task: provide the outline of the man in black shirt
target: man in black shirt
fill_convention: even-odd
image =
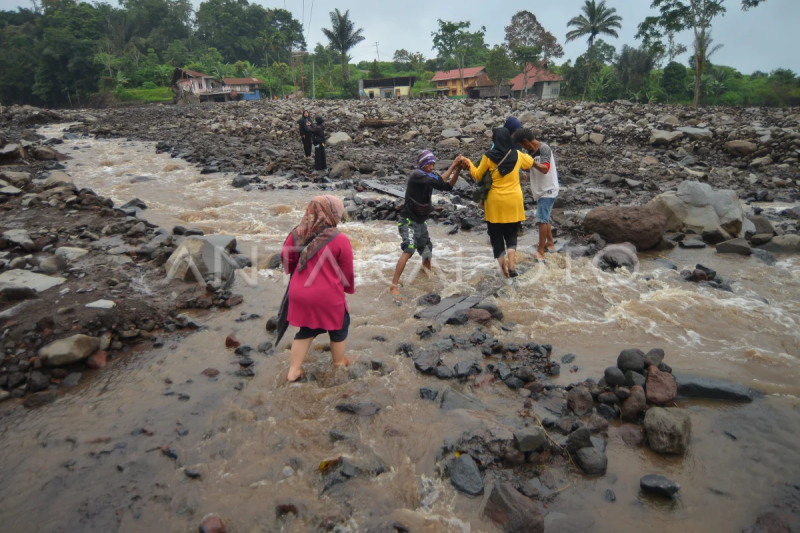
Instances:
[[[406,191],[404,208],[401,212],[398,227],[402,242],[401,246],[402,254],[397,264],[390,292],[393,296],[401,296],[398,286],[400,278],[408,261],[415,253],[419,253],[423,260],[423,267],[430,272],[433,246],[429,236],[426,221],[433,211],[432,198],[433,190],[451,191],[458,179],[461,168],[461,160],[455,160],[443,177],[434,171],[436,160],[432,152],[426,150],[422,152],[418,158],[418,167],[409,177]]]

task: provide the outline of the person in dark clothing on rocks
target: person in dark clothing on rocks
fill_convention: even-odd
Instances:
[[[409,177],[406,190],[404,207],[400,214],[400,219],[398,227],[402,241],[401,246],[402,254],[397,264],[390,291],[393,296],[402,297],[398,287],[400,278],[408,261],[415,253],[419,253],[423,261],[423,267],[429,272],[431,268],[431,262],[433,245],[430,239],[426,222],[433,210],[432,198],[433,190],[446,191],[451,191],[458,179],[461,168],[461,159],[455,160],[442,177],[434,171],[436,160],[433,153],[427,150],[421,153],[418,158],[418,167]]]
[[[311,130],[313,137],[315,160],[315,170],[327,170],[327,162],[325,150],[325,144],[326,138],[324,126],[324,119],[321,117],[315,117],[316,125]]]
[[[304,152],[306,159],[311,159],[312,135],[312,124],[309,112],[304,110],[301,118],[298,122],[299,126],[301,139],[304,147]]]

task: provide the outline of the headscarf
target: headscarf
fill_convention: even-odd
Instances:
[[[324,121],[323,117],[319,116],[317,116],[315,120],[316,122],[316,124],[321,125],[325,122]]]
[[[503,127],[507,129],[512,137],[518,129],[522,128],[522,124],[517,118],[512,116],[513,117],[509,117]]]
[[[423,169],[427,165],[432,163],[436,163],[436,159],[433,153],[429,150],[424,150],[418,157],[417,161],[419,169]]]
[[[497,164],[504,161],[498,168],[502,177],[513,171],[517,164],[518,154],[513,144],[509,130],[504,127],[494,129],[492,138],[493,144],[491,150],[484,155]],[[510,150],[511,152],[506,158],[506,155]]]
[[[308,205],[299,225],[294,228],[291,233],[295,246],[302,249],[300,256],[297,272],[303,271],[306,267],[309,260],[340,233],[336,228],[344,212],[344,204],[338,197],[330,195],[314,197]]]

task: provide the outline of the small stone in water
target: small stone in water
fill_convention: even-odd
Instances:
[[[295,472],[290,466],[287,466],[283,468],[283,474],[286,478],[294,476]]]
[[[605,499],[610,502],[614,502],[616,501],[616,497],[615,493],[611,489],[607,489],[605,492]]]
[[[191,479],[197,479],[201,478],[201,472],[198,470],[193,468],[187,467],[184,471],[185,475]]]
[[[680,485],[663,476],[657,475],[646,475],[641,478],[640,483],[640,488],[645,491],[664,497],[671,498],[681,489]]]

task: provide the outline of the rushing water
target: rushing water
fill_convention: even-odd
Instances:
[[[748,525],[784,482],[799,478],[800,382],[800,261],[788,256],[771,268],[753,258],[718,256],[713,250],[670,252],[667,257],[682,267],[703,262],[734,283],[734,294],[687,284],[647,255],[638,274],[600,273],[585,260],[553,255],[545,266],[532,267],[529,253],[535,234],[521,240],[521,265],[529,270],[512,286],[499,279],[485,234],[445,235],[447,228],[433,224],[435,275],[416,277],[419,259],[412,260],[404,277],[405,303],[395,306],[387,292],[399,248],[394,222],[347,223],[342,226],[355,250],[357,293],[349,298],[353,323],[347,350],[360,361],[381,360],[393,373],[333,371],[321,337],[306,362],[318,381],[289,387],[284,382],[288,359],[284,341],[273,357],[256,356],[256,376],[239,387],[236,358],[223,347],[229,332],[253,347],[267,339],[262,320],[234,323],[239,313],[275,314],[285,287],[285,277],[265,270],[244,272],[235,285],[246,303],[234,310],[197,315],[208,328],[157,350],[120,358],[53,405],[7,416],[0,431],[0,516],[4,531],[48,532],[55,531],[193,531],[204,515],[218,512],[235,533],[263,531],[307,531],[349,515],[343,530],[368,531],[392,517],[418,531],[495,531],[495,527],[479,518],[478,501],[459,495],[436,473],[436,453],[445,438],[462,432],[465,421],[419,398],[419,386],[442,386],[433,378],[419,375],[407,359],[393,354],[397,343],[412,340],[420,322],[413,318],[416,298],[432,290],[447,295],[495,286],[507,321],[517,324],[510,333],[493,327],[493,334],[509,342],[550,342],[557,358],[568,352],[577,354],[575,373],[563,367],[560,384],[601,375],[623,347],[665,348],[668,363],[677,370],[725,378],[764,391],[768,396],[749,405],[684,402],[693,419],[692,445],[686,457],[663,457],[619,443],[611,429],[608,475],[590,480],[563,469],[551,468],[553,489],[562,491],[544,510],[548,531],[737,531]],[[262,264],[276,251],[316,190],[244,191],[230,187],[230,176],[204,175],[185,162],[154,153],[153,143],[83,139],[59,147],[75,158],[67,164],[76,183],[122,203],[137,196],[147,203],[146,218],[165,227],[181,224],[237,236],[240,248]],[[321,496],[318,463],[341,455],[385,465],[387,472],[377,477],[353,480]],[[512,423],[525,400],[501,385],[473,391],[489,406],[489,415]],[[667,504],[641,496],[637,480],[646,473],[662,473],[682,484],[680,499]],[[379,403],[384,408],[372,419],[358,419],[333,410],[342,399]],[[299,506],[299,518],[276,518],[275,503],[283,499]],[[332,443],[327,433],[331,428],[359,434],[358,440]],[[173,462],[156,449],[166,443],[178,449],[179,459]],[[180,466],[196,467],[202,474],[200,481],[186,478]],[[222,370],[218,378],[202,377],[201,370],[211,367]],[[419,481],[428,484],[427,501],[420,501]],[[604,500],[606,488],[616,492],[616,503]],[[61,127],[48,127],[39,132],[60,136]],[[445,355],[446,364],[458,362],[459,352]],[[151,176],[152,181],[130,183],[136,176]],[[191,396],[182,402],[169,391]],[[441,334],[458,331],[447,325]],[[142,286],[142,293],[160,289]]]

